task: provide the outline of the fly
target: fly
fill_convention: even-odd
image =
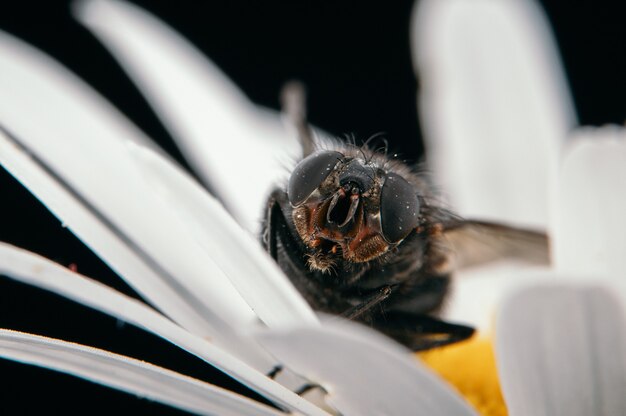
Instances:
[[[427,180],[408,165],[368,146],[337,142],[321,148],[315,146],[304,116],[302,94],[292,85],[287,90],[291,96],[285,108],[299,131],[305,155],[291,174],[286,187],[275,189],[269,197],[263,231],[263,245],[314,310],[359,321],[389,336],[413,350],[423,350],[464,340],[474,333],[473,327],[442,320],[439,315],[451,286],[451,274],[459,264],[481,263],[502,257],[516,257],[540,263],[547,262],[547,242],[544,234],[499,225],[466,220],[453,214],[438,203]]]

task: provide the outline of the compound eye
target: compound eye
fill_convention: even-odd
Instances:
[[[381,224],[383,236],[389,243],[397,243],[406,237],[412,230],[418,226],[419,220],[419,203],[415,188],[401,176],[394,173],[387,173],[381,193],[380,211],[381,215]]]
[[[335,167],[345,156],[337,151],[320,151],[310,155],[298,163],[291,175],[288,185],[288,197],[292,206],[297,206],[303,203],[322,183],[331,173]]]

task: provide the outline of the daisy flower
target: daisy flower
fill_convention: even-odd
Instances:
[[[0,355],[7,359],[60,371],[185,411],[202,414],[400,414],[459,415],[496,412],[467,397],[422,364],[406,349],[360,325],[317,316],[255,240],[259,210],[269,189],[298,151],[297,143],[275,113],[257,108],[205,57],[168,26],[137,6],[117,0],[93,0],[77,3],[74,15],[106,45],[144,94],[201,180],[210,186],[223,205],[101,96],[54,60],[6,32],[0,35],[0,163],[133,289],[115,289],[30,252],[5,243],[0,244],[0,272],[12,280],[35,286],[116,319],[119,326],[136,328],[174,346],[170,349],[195,369],[174,371],[143,361],[150,353],[141,349],[131,354],[141,360],[59,339],[6,329],[0,330]],[[508,411],[512,414],[619,414],[625,412],[626,361],[621,353],[626,345],[623,315],[623,239],[625,199],[616,191],[626,178],[622,129],[572,130],[576,124],[545,22],[532,2],[508,0],[499,3],[423,0],[415,10],[413,22],[414,59],[424,87],[419,100],[435,170],[460,214],[546,230],[551,237],[553,265],[537,271],[509,263],[480,271],[480,276],[460,276],[458,291],[448,311],[487,329],[486,317],[499,305],[495,332],[499,374]],[[490,297],[476,308],[463,292],[487,289]],[[474,372],[475,357],[467,355],[468,367],[456,369],[455,375]],[[502,301],[502,293],[517,285],[522,287]],[[219,371],[242,385],[219,380]],[[590,279],[603,290],[576,281]],[[584,241],[579,239],[581,224],[586,224]],[[227,389],[209,383],[218,379]],[[26,391],[31,400],[38,392]]]

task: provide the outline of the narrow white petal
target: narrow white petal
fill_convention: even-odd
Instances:
[[[534,0],[447,0],[423,0],[416,7],[413,23],[414,60],[420,81],[420,114],[424,129],[429,159],[453,206],[462,216],[545,229],[548,225],[548,191],[555,172],[560,147],[567,133],[575,124],[575,116],[558,55],[544,15]]]
[[[194,332],[218,338],[218,334],[227,334],[227,326],[247,325],[256,320],[256,316],[233,287],[229,280],[214,264],[210,253],[205,252],[185,229],[167,204],[146,189],[144,178],[128,151],[126,142],[133,141],[149,146],[150,141],[91,89],[51,59],[9,35],[0,33],[0,125],[12,133],[1,137],[0,162],[77,235],[135,289],[172,318]]]
[[[555,220],[555,232],[552,242],[556,269],[571,275],[586,275],[593,276],[604,275],[614,277],[613,281],[626,293],[626,192],[626,130],[618,127],[608,127],[600,129],[584,129],[575,133],[564,154],[557,193]]]
[[[330,320],[319,327],[296,328],[288,331],[268,331],[257,334],[260,342],[292,368],[314,380],[325,380],[323,386],[328,392],[327,401],[345,415],[400,415],[421,414],[434,416],[441,415],[474,415],[474,411],[441,380],[427,370],[409,351],[380,334],[353,322]]]
[[[505,301],[497,320],[496,334],[498,369],[504,396],[511,416],[525,415],[542,416],[585,416],[590,415],[605,416],[626,414],[626,323],[622,307],[610,291],[605,288],[564,286],[534,287],[519,292]]]
[[[275,415],[284,414],[259,403],[212,385],[148,363],[98,349],[55,339],[2,329],[0,329],[0,356],[5,358],[70,374],[109,387],[198,414],[211,415]]]
[[[321,415],[326,413],[267,377],[263,374],[211,343],[207,339],[190,333],[140,301],[127,297],[106,286],[75,273],[48,260],[27,251],[21,250],[4,243],[0,243],[0,273],[22,282],[45,289],[139,327],[165,339],[226,373],[274,402],[304,414]],[[254,346],[254,341],[249,338],[240,337],[240,349]],[[269,371],[275,363],[264,370]]]
[[[221,71],[190,43],[161,21],[138,7],[123,1],[92,0],[79,3],[75,14],[111,51],[145,95],[192,165],[205,181],[209,182],[243,226],[256,233],[259,229],[260,210],[269,193],[274,182],[284,174],[284,168],[289,158],[299,156],[298,141],[283,128],[277,115],[264,112],[255,107]]]
[[[149,185],[165,202],[169,202],[174,210],[206,251],[212,253],[217,265],[231,281],[251,307],[268,326],[277,327],[318,323],[317,318],[310,307],[270,257],[262,249],[260,243],[245,235],[234,220],[217,201],[206,192],[185,172],[149,148],[133,144],[128,147],[146,176]]]

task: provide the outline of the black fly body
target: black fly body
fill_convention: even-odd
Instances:
[[[446,249],[441,242],[444,221],[453,218],[448,212],[431,204],[427,184],[402,163],[370,150],[365,146],[344,145],[329,149],[316,151],[300,162],[293,172],[286,190],[276,189],[269,200],[265,234],[265,247],[314,309],[361,321],[389,335],[413,349],[423,349],[467,338],[474,331],[469,327],[442,322],[433,316],[442,305],[450,283]]]

